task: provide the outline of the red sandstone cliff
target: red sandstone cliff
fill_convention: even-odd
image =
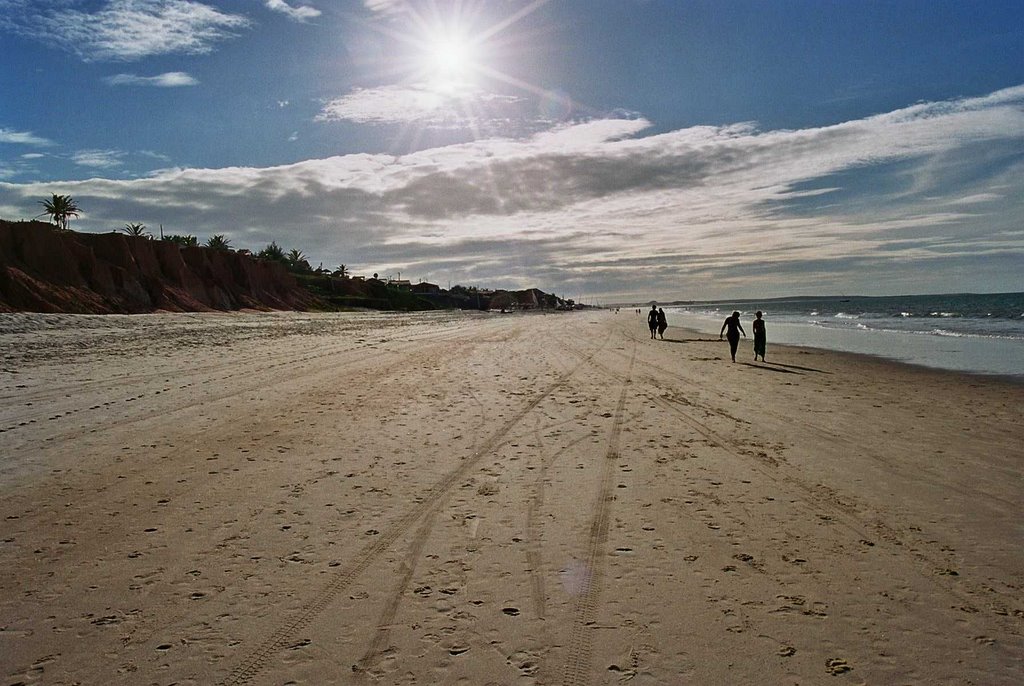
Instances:
[[[281,264],[231,252],[199,247],[183,248],[173,243],[112,233],[96,234],[57,231],[53,226],[40,222],[0,222],[0,312],[20,311],[86,313],[140,313],[158,310],[175,311],[233,310],[242,308],[304,310],[317,301]]]

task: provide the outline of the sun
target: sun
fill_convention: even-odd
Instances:
[[[389,117],[404,123],[398,138],[409,138],[411,147],[419,146],[421,138],[437,131],[451,132],[464,131],[477,138],[489,135],[492,130],[517,126],[523,108],[529,108],[531,95],[547,102],[566,103],[568,98],[515,75],[522,65],[519,56],[533,45],[532,39],[543,28],[523,21],[552,0],[519,0],[515,3],[499,3],[489,0],[379,0],[380,4],[396,8],[366,26],[380,35],[381,41],[370,41],[379,48],[368,63],[380,71],[375,75],[381,82],[398,81],[391,89],[381,88],[379,109],[391,108],[397,113]],[[519,6],[510,14],[503,13],[513,4]],[[455,139],[454,134],[439,134]]]
[[[425,53],[425,71],[429,80],[436,84],[448,87],[465,84],[471,81],[478,68],[478,54],[471,42],[461,36],[453,34],[434,35],[427,43]]]
[[[381,14],[388,19],[370,24],[371,28],[394,41],[395,53],[382,52],[378,61],[384,75],[399,76],[405,83],[443,93],[461,93],[487,89],[496,84],[526,91],[542,97],[551,96],[545,89],[516,77],[501,68],[502,63],[515,63],[514,55],[531,36],[531,31],[517,29],[528,17],[552,0],[517,0],[513,13],[505,15],[498,3],[490,0],[416,0],[365,0],[368,7],[385,6],[392,10]]]
[[[472,51],[468,43],[460,38],[449,37],[439,39],[432,45],[429,56],[434,70],[439,73],[446,74],[451,74],[468,71],[472,58]]]

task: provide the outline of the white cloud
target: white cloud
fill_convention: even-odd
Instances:
[[[147,158],[154,159],[164,162],[170,162],[171,160],[167,155],[153,151],[147,150],[142,150],[138,151],[139,156],[140,155]]]
[[[985,193],[979,193],[968,196],[952,199],[947,201],[947,204],[961,204],[970,205],[984,203],[1001,200],[1004,196],[994,193],[987,192]]]
[[[265,4],[268,9],[281,13],[293,20],[301,22],[321,16],[321,11],[309,6],[292,7],[283,0],[265,0]]]
[[[62,46],[87,61],[118,60],[128,61],[150,56],[179,53],[190,54],[205,54],[212,50],[215,43],[236,36],[235,31],[248,27],[250,22],[242,15],[225,13],[209,5],[191,0],[108,0],[95,9],[77,9],[78,3],[35,3],[22,0],[8,0],[2,8],[6,11],[0,25],[24,35]]]
[[[155,76],[147,77],[123,73],[103,78],[108,85],[117,86],[147,86],[164,88],[190,86],[197,85],[199,81],[185,72],[168,72]]]
[[[29,132],[18,131],[11,129],[0,127],[0,143],[15,144],[37,146],[50,146],[54,144],[52,141]]]
[[[408,0],[364,0],[363,5],[369,10],[376,13],[388,15],[408,11]]]
[[[748,124],[690,128],[645,136],[651,125],[642,119],[608,119],[564,126],[520,139],[494,137],[402,155],[347,155],[266,168],[174,169],[131,181],[95,179],[59,185],[90,212],[79,224],[99,230],[123,220],[190,225],[197,234],[222,232],[224,226],[240,227],[234,244],[258,249],[272,240],[301,249],[315,262],[350,264],[358,272],[400,270],[409,276],[495,285],[535,285],[559,292],[601,294],[600,298],[727,295],[753,289],[764,296],[835,289],[871,293],[911,277],[920,289],[983,288],[982,282],[951,281],[951,273],[1015,283],[1024,251],[1018,233],[1024,216],[1024,90],[1019,94],[918,105],[880,116],[807,130],[761,131]],[[54,184],[0,184],[0,206],[30,205]],[[93,161],[117,163],[118,153],[94,153]],[[976,264],[983,256],[992,262],[987,270],[955,266]]]
[[[403,124],[412,123],[431,128],[466,128],[523,119],[517,110],[526,102],[517,97],[492,94],[466,87],[447,89],[435,88],[425,84],[410,84],[357,89],[324,105],[315,120],[324,122],[346,120],[359,123],[380,124]]]
[[[82,166],[100,169],[109,169],[122,166],[125,153],[113,150],[84,150],[72,154],[72,161],[76,164]]]

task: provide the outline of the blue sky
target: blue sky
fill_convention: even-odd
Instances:
[[[542,289],[589,301],[672,300],[832,293],[867,294],[1024,290],[1024,2],[864,1],[514,0],[341,0],[0,0],[0,218],[31,218],[51,193],[72,194],[84,211],[74,229],[104,233],[137,221],[169,233],[226,234],[235,247],[258,250],[271,241],[303,251],[314,264],[438,283]]]

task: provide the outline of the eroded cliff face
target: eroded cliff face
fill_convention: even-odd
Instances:
[[[199,247],[185,249],[173,243],[112,233],[96,234],[57,231],[53,226],[40,222],[0,222],[0,311],[23,311],[80,313],[139,313],[157,311],[198,311],[252,309],[304,310],[316,301],[281,264],[231,252]]]

